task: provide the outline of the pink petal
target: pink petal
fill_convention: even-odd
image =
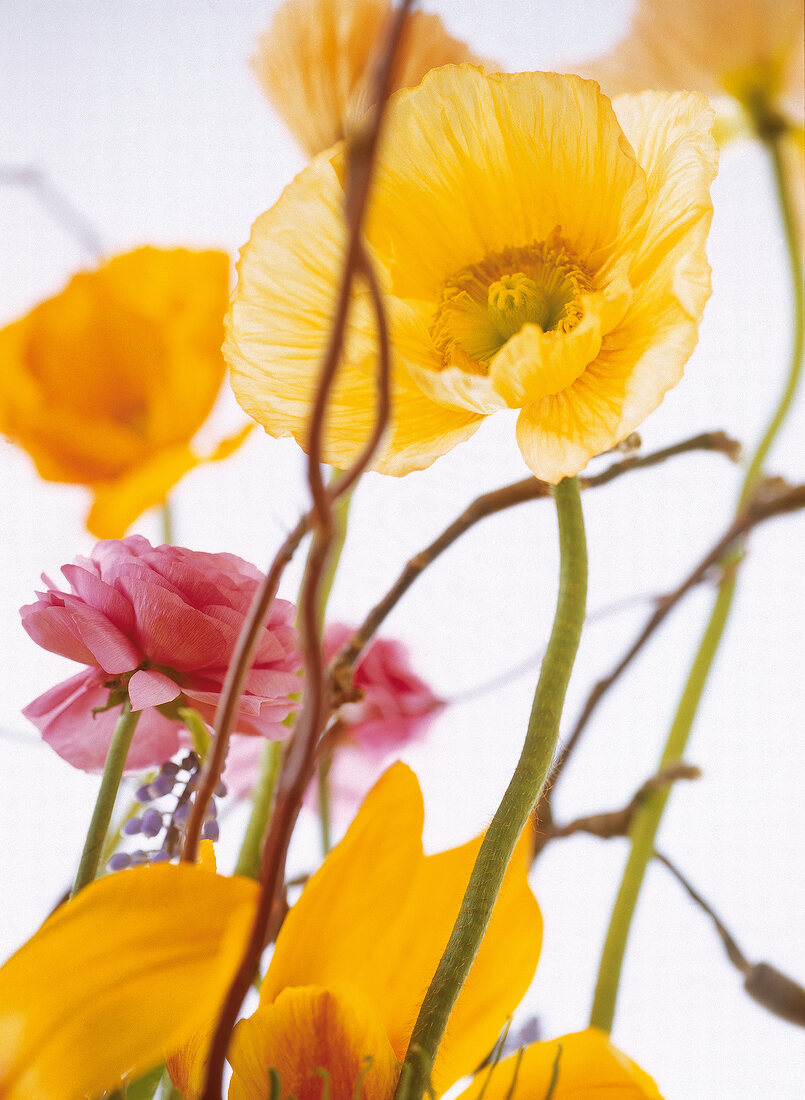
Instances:
[[[66,594],[63,596],[65,607],[72,617],[80,636],[94,657],[93,661],[111,675],[127,672],[141,664],[144,655],[135,643],[118,629],[101,611],[82,601],[80,597]]]
[[[42,602],[21,607],[22,626],[32,639],[43,648],[87,665],[95,665],[97,660],[80,635],[76,623],[71,615],[64,607],[51,605]]]
[[[23,712],[40,731],[45,741],[64,759],[73,766],[89,772],[102,772],[121,707],[93,714],[92,707],[105,707],[110,691],[103,686],[103,673],[90,668],[55,687],[28,705]],[[181,726],[153,710],[146,710],[139,719],[127,760],[126,773],[131,774],[162,763],[176,753],[180,746]]]
[[[138,711],[151,707],[155,707],[173,700],[180,694],[181,690],[175,681],[159,671],[152,670],[138,670],[130,679],[128,688],[132,709]]]
[[[142,582],[131,591],[130,596],[137,620],[139,638],[143,649],[152,663],[165,665],[178,670],[190,670],[226,666],[234,644],[234,636],[197,610],[186,605],[180,597],[150,582]]]
[[[129,602],[114,587],[100,579],[96,574],[74,564],[63,566],[62,572],[76,594],[86,603],[102,612],[106,618],[128,637],[133,635],[135,623],[133,610]]]

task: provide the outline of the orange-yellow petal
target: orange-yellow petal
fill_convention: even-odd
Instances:
[[[421,850],[422,801],[415,775],[398,763],[373,788],[345,837],[311,879],[283,925],[261,992],[261,1003],[270,1003],[285,988],[305,985],[330,986],[345,984],[362,992],[375,1007],[398,1059],[404,1056],[419,1006],[449,937],[481,840],[426,858]],[[539,955],[542,917],[527,884],[526,836],[512,861],[485,939],[448,1025],[448,1036],[438,1055],[432,1079],[440,1092],[482,1060],[531,981]]]
[[[479,1100],[483,1092],[484,1100],[540,1100],[548,1095],[556,1067],[557,1075],[551,1100],[663,1100],[654,1080],[613,1045],[603,1031],[591,1028],[584,1031],[567,1035],[555,1040],[537,1043],[526,1048],[521,1056],[514,1055],[497,1064],[491,1071],[486,1069],[480,1072],[469,1089],[461,1093],[459,1100]]]
[[[346,981],[361,989],[373,989],[375,964],[373,948],[394,922],[409,883],[424,859],[421,838],[424,816],[422,798],[416,778],[407,766],[398,763],[386,772],[370,792],[344,838],[329,855],[320,869],[313,875],[283,923],[272,960],[262,986],[261,999],[270,1003],[285,987],[309,985],[328,986]],[[397,967],[399,959],[386,959],[385,967]]]
[[[188,444],[210,412],[223,379],[224,365],[220,350],[228,298],[229,262],[225,253],[142,248],[109,260],[95,271],[77,274],[61,293],[37,306],[26,317],[0,331],[0,430],[29,452],[42,476],[49,480],[87,484],[94,488],[120,482],[122,500],[108,526],[129,526],[132,508],[156,503],[170,485],[197,461],[188,451]]]
[[[233,435],[221,441],[210,455],[201,456],[188,444],[179,444],[160,451],[116,480],[93,485],[94,499],[86,521],[87,529],[99,539],[122,538],[136,519],[149,508],[164,502],[173,486],[190,470],[201,463],[224,460],[238,448],[253,428],[253,424],[248,424]]]
[[[252,66],[263,88],[289,129],[311,157],[344,137],[371,105],[375,64],[392,9],[388,0],[288,0],[276,10],[270,29],[260,39]],[[390,90],[417,85],[429,69],[451,63],[476,60],[466,45],[450,36],[437,16],[415,11],[410,17],[398,49],[396,64],[391,77]]]
[[[527,829],[516,849],[481,947],[448,1021],[444,1039],[438,1051],[430,1079],[438,1096],[483,1060],[531,983],[539,958],[542,935],[541,913],[527,882],[528,856],[532,841]],[[401,904],[395,921],[377,947],[374,972],[377,979],[372,995],[385,1020],[392,1045],[402,1059],[407,1048],[415,1014],[434,972],[452,930],[481,843],[480,837],[467,844],[423,859],[417,874]],[[386,954],[399,960],[395,967],[381,964]]]
[[[145,1071],[161,1061],[164,1050],[179,1047],[216,1012],[241,957],[253,914],[258,886],[249,879],[220,877],[193,866],[156,866],[121,872],[89,885],[77,898],[59,909],[0,971],[0,1094],[6,1100],[73,1100],[117,1087],[124,1076]]]
[[[357,1096],[369,1100],[391,1100],[399,1072],[397,1060],[375,1008],[364,994],[352,987],[335,985],[326,989],[310,986],[285,990],[271,1004],[263,1003],[254,1015],[237,1025],[230,1050],[230,1061],[234,1071],[228,1100],[267,1100],[270,1094],[269,1069],[276,1069],[282,1086],[281,1099],[320,1100],[323,1095],[336,1100],[350,1100]]]

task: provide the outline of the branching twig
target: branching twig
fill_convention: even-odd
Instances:
[[[633,816],[651,793],[680,780],[693,780],[701,777],[701,770],[697,767],[680,763],[664,769],[643,783],[628,804],[620,810],[604,812],[580,817],[563,826],[559,826],[549,823],[536,833],[533,860],[549,842],[583,832],[604,839],[627,836]]]
[[[551,496],[551,485],[532,476],[511,485],[479,496],[465,510],[438,538],[408,561],[394,585],[374,607],[332,661],[330,667],[331,684],[336,705],[349,694],[352,669],[361,653],[390,612],[427,567],[469,529],[482,519],[522,503]],[[698,450],[717,451],[735,460],[741,445],[721,431],[701,434],[659,451],[643,456],[630,457],[614,464],[598,475],[578,478],[582,490],[602,486],[632,470],[652,467],[680,454]]]
[[[702,581],[710,570],[721,562],[752,528],[768,519],[805,507],[805,485],[791,487],[779,479],[772,478],[760,483],[755,492],[724,533],[680,585],[660,602],[632,645],[611,672],[595,684],[570,735],[554,764],[542,797],[535,811],[536,821],[550,821],[552,792],[569,758],[575,749],[589,721],[601,700],[622,675],[671,611],[690,590]]]
[[[664,865],[683,887],[691,898],[710,918],[724,946],[729,960],[744,976],[744,989],[755,1001],[774,1014],[792,1023],[805,1027],[805,988],[767,963],[752,964],[745,957],[732,936],[716,913],[670,860],[656,849],[653,857]]]

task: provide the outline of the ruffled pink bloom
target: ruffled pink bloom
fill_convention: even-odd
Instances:
[[[355,670],[354,685],[364,693],[360,701],[343,705],[338,716],[343,728],[337,739],[329,775],[330,794],[334,809],[345,814],[353,812],[390,761],[408,745],[423,738],[432,720],[445,705],[411,669],[408,651],[401,642],[380,638],[369,644]],[[252,739],[232,738],[225,777],[229,791],[239,796],[248,796],[255,782],[262,746]],[[324,640],[325,659],[331,660],[352,634],[352,627],[335,622],[326,628]],[[315,802],[315,783],[305,800]]]
[[[47,591],[37,594],[37,601],[20,609],[24,628],[39,645],[89,667],[30,703],[23,711],[55,751],[73,765],[87,771],[101,771],[123,702],[106,711],[92,711],[107,704],[111,690],[128,691],[132,709],[141,713],[127,761],[127,771],[139,771],[166,761],[188,742],[182,723],[155,708],[173,702],[194,708],[206,722],[212,723],[234,646],[262,573],[234,555],[202,553],[171,546],[154,547],[142,536],[98,542],[90,558],[80,558],[61,569],[72,591],[61,592],[45,577]],[[241,699],[236,728],[240,733],[280,740],[289,732],[281,723],[297,705],[289,696],[300,691],[300,657],[293,622],[296,609],[287,601],[275,600]]]

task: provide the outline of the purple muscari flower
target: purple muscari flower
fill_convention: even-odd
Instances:
[[[141,831],[142,821],[140,817],[134,817],[124,824],[121,830],[122,834],[126,836],[132,836],[137,834]]]
[[[155,853],[150,862],[155,863],[169,862],[171,858],[171,854],[167,851],[163,849]]]
[[[150,802],[153,797],[150,786],[151,785],[147,784],[137,788],[135,795],[136,800],[143,803]]]
[[[174,777],[166,774],[159,774],[148,786],[152,798],[161,797],[168,794],[173,790],[174,784]]]
[[[183,825],[187,820],[190,814],[192,808],[190,802],[184,802],[177,807],[173,816],[173,821],[175,825]]]
[[[119,871],[130,866],[132,861],[131,857],[128,853],[120,852],[115,854],[108,860],[107,865],[108,870],[112,872]]]
[[[168,761],[161,766],[160,771],[162,775],[170,776],[175,778],[180,769],[180,765],[172,761]]]
[[[153,808],[149,808],[142,815],[140,831],[147,837],[151,838],[156,836],[163,828],[163,821],[162,814],[157,810]]]
[[[202,830],[202,838],[215,842],[219,839],[219,827],[217,821],[211,820],[205,824]]]

